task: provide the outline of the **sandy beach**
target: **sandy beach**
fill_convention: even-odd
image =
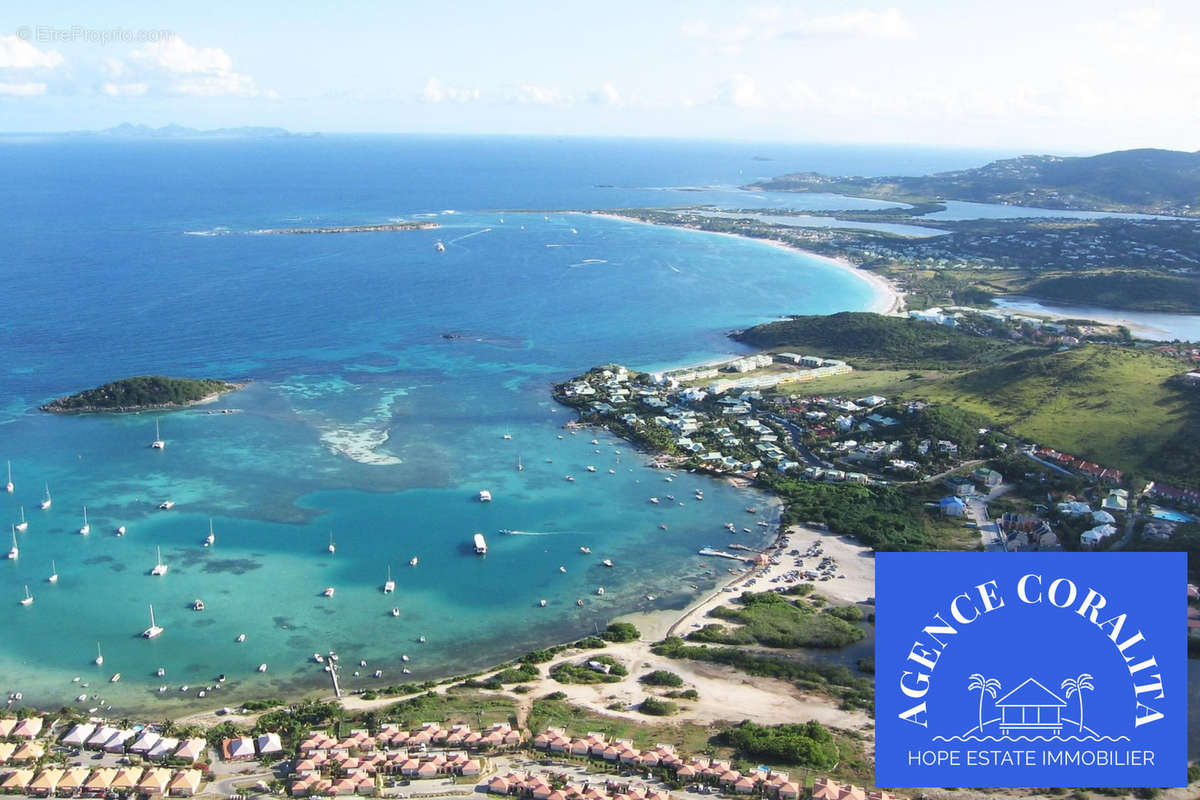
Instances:
[[[728,232],[707,231],[686,226],[655,223],[611,213],[573,212],[598,217],[638,224],[678,228],[708,235],[725,236],[757,242],[777,247],[813,258],[840,269],[848,271],[871,285],[876,291],[876,299],[867,310],[884,315],[898,315],[906,309],[904,295],[893,283],[882,276],[861,268],[847,260],[815,253],[779,240],[747,236]]]

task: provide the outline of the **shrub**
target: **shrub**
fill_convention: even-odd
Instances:
[[[641,713],[654,716],[670,716],[678,711],[678,705],[670,701],[652,697],[648,697],[639,705],[638,709]]]
[[[640,632],[638,628],[632,624],[627,622],[616,622],[608,625],[601,637],[606,640],[617,643],[635,641],[640,638]]]
[[[684,683],[682,678],[677,674],[667,670],[656,670],[642,676],[639,680],[644,684],[653,686],[674,687],[681,687]]]

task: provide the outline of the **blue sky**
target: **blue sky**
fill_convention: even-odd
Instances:
[[[826,2],[625,2],[347,2],[342,4],[294,2],[56,2],[0,9],[0,130],[13,131],[91,130],[126,122],[196,126],[277,125],[300,131],[548,134],[663,136],[808,142],[910,143],[1086,152],[1137,146],[1200,149],[1200,2],[1181,0],[1144,5],[1098,0]]]

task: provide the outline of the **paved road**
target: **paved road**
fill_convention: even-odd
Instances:
[[[1001,552],[1006,550],[1005,542],[997,521],[990,519],[988,513],[987,502],[1005,494],[1014,487],[1009,484],[1002,484],[993,489],[989,494],[983,497],[971,497],[966,499],[967,516],[976,523],[980,538],[985,550],[989,552]]]

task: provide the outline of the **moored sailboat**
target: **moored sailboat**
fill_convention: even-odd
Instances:
[[[52,505],[52,498],[47,484],[45,487],[45,499],[41,502],[40,507],[43,511],[49,509]]]
[[[156,426],[156,431],[155,438],[151,445],[152,449],[165,450],[165,442],[161,437],[159,429],[159,423],[157,418],[155,422]]]
[[[29,526],[24,514],[23,506],[19,506],[20,520],[15,526],[15,530],[19,532],[25,532]]]
[[[7,481],[5,487],[5,491],[10,494],[14,492],[14,485],[12,480],[11,461],[7,461]]]
[[[392,578],[390,570],[390,565],[387,566],[387,578],[383,586],[383,593],[387,594],[395,591],[395,582]]]
[[[27,584],[24,588],[25,593],[25,597],[19,603],[23,606],[27,606],[32,605],[33,601],[33,597],[30,593]]]
[[[151,639],[160,635],[164,632],[164,628],[156,624],[154,614],[153,605],[149,605],[150,619],[150,626],[142,632],[142,638]]]
[[[16,560],[19,556],[19,548],[17,544],[15,525],[13,526],[12,537],[12,546],[6,557],[10,560]]]
[[[52,569],[51,574],[47,577],[47,582],[54,584],[58,582],[59,576],[57,572],[56,565],[52,559]]]
[[[162,561],[160,547],[156,547],[157,558],[155,567],[151,571],[151,576],[162,576],[168,573],[169,566]]]
[[[86,506],[83,506],[83,524],[78,531],[80,535],[86,535],[90,534],[90,525],[88,521],[87,514],[87,510]]]

